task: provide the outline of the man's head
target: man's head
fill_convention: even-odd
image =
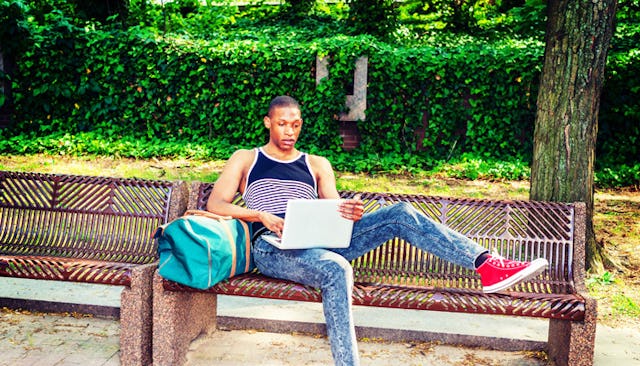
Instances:
[[[273,112],[276,108],[285,107],[291,107],[296,108],[300,111],[300,106],[298,102],[293,98],[289,96],[277,96],[270,103],[268,111],[267,116],[271,117]]]
[[[271,101],[267,116],[264,117],[264,126],[269,129],[270,143],[276,148],[282,151],[291,151],[295,149],[295,144],[301,131],[303,121],[301,117],[301,113],[299,104],[295,99],[288,96],[278,96]]]

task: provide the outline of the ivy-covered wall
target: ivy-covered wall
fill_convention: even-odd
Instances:
[[[463,45],[456,47],[396,48],[367,36],[329,38],[306,43],[247,41],[218,43],[214,41],[197,43],[175,39],[166,39],[131,29],[127,32],[92,32],[44,35],[37,48],[33,48],[21,62],[19,75],[15,82],[17,129],[41,133],[97,131],[106,136],[132,135],[153,138],[199,141],[225,140],[232,144],[251,145],[263,142],[262,118],[269,100],[277,94],[290,94],[301,101],[307,130],[304,142],[325,149],[338,149],[340,145],[336,116],[345,111],[345,96],[351,93],[355,61],[361,54],[369,57],[366,120],[358,122],[364,148],[382,153],[424,151],[436,157],[466,150],[507,156],[526,155],[529,147],[536,79],[540,62],[540,47],[497,45]],[[318,54],[329,58],[329,76],[316,85],[315,65]],[[423,132],[426,139],[419,141],[416,132]]]
[[[543,45],[532,41],[459,42],[454,44],[411,47],[400,47],[379,41],[369,36],[339,36],[303,42],[257,39],[207,41],[158,35],[142,27],[133,27],[126,30],[97,30],[62,24],[58,27],[43,27],[18,64],[19,71],[12,80],[15,102],[14,126],[2,132],[5,140],[18,134],[33,136],[90,134],[94,139],[91,146],[81,146],[86,152],[99,153],[105,141],[157,141],[139,156],[170,155],[176,151],[176,145],[193,146],[194,154],[223,158],[238,146],[248,147],[264,143],[266,135],[261,122],[270,98],[280,94],[290,94],[301,102],[306,123],[302,146],[305,150],[341,153],[342,149],[337,116],[344,111],[345,98],[351,91],[356,58],[368,55],[368,78],[366,120],[356,122],[361,136],[359,151],[391,158],[404,157],[412,164],[420,165],[457,156],[465,152],[498,159],[530,159],[538,77],[542,63]],[[638,78],[638,55],[611,62],[600,119],[603,136],[599,141],[599,158],[615,152],[617,163],[637,161],[638,121],[637,109],[629,106],[635,96],[628,85]],[[329,58],[329,76],[316,85],[316,56]],[[2,151],[10,149],[9,144],[3,144]],[[31,146],[32,151],[47,146]],[[127,154],[126,145],[120,153]]]

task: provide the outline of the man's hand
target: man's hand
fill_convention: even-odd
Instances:
[[[278,216],[271,214],[267,212],[260,212],[259,218],[263,225],[269,230],[273,232],[279,237],[281,237],[284,224],[284,219]]]
[[[364,205],[358,193],[353,198],[344,200],[339,207],[339,211],[344,218],[355,222],[361,219],[364,213]]]

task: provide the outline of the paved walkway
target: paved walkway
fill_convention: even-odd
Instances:
[[[0,366],[100,365],[119,366],[119,322],[113,319],[78,315],[36,313],[3,309],[0,313]],[[211,335],[201,337],[192,343],[188,356],[187,366],[212,365],[332,365],[330,350],[326,337],[301,334],[282,334],[251,330],[221,330]],[[354,316],[359,329],[410,329],[416,331],[464,334],[472,338],[476,335],[492,335],[506,338],[515,337],[533,346],[546,339],[547,321],[537,319],[497,317],[433,312],[355,307]],[[452,346],[427,342],[386,342],[365,338],[359,342],[362,365],[546,365],[543,352],[511,352]],[[0,298],[27,299],[81,304],[114,309],[119,305],[120,287],[0,278]],[[260,318],[264,325],[286,320],[310,323],[322,323],[320,304],[230,297],[219,297],[218,312],[221,322],[231,324],[244,317]],[[630,328],[611,328],[598,325],[594,366],[640,365],[640,330]]]

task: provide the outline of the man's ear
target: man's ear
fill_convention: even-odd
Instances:
[[[271,121],[269,117],[267,116],[266,115],[263,119],[264,126],[268,129],[270,129],[271,125]]]

